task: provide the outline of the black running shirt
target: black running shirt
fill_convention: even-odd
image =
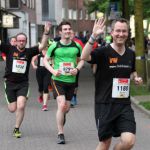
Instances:
[[[95,102],[98,103],[108,103],[112,102],[121,103],[130,103],[130,94],[129,89],[131,88],[127,85],[129,85],[130,76],[135,70],[135,53],[131,50],[128,48],[126,48],[125,52],[122,56],[117,53],[109,44],[108,46],[97,49],[94,50],[91,54],[91,62],[89,63],[96,64],[97,64],[97,69],[95,77]],[[112,86],[116,84],[113,83],[117,83],[116,87]],[[125,94],[128,90],[128,94],[127,95]],[[119,93],[119,98],[117,94],[117,93]],[[115,96],[113,95],[114,93],[115,95]],[[113,89],[113,93],[112,91]]]
[[[24,81],[28,81],[28,79],[29,69],[32,57],[38,54],[39,52],[38,46],[33,47],[29,48],[24,48],[26,49],[22,52],[18,51],[18,49],[14,46],[3,44],[1,44],[0,47],[0,51],[4,52],[6,55],[6,62],[5,73],[4,78],[5,78],[9,81],[18,83]]]

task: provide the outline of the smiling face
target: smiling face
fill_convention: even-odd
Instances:
[[[71,26],[69,25],[62,25],[62,30],[60,31],[61,39],[70,39],[71,35]]]
[[[121,22],[117,21],[114,25],[111,32],[111,36],[113,37],[113,43],[117,45],[124,45],[128,37],[128,32],[129,28],[127,23],[125,22]]]

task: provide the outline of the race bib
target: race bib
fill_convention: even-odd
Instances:
[[[59,64],[59,69],[60,69],[62,73],[60,74],[65,75],[71,75],[70,72],[70,70],[74,68],[74,64],[71,62],[62,62],[60,63]]]
[[[40,66],[43,67],[44,66],[43,61],[43,57],[40,57]]]
[[[130,79],[124,78],[113,78],[113,82],[112,93],[112,98],[128,98],[129,96],[129,91]]]
[[[13,60],[12,72],[17,73],[19,73],[24,74],[26,70],[27,62],[28,61],[20,60]]]

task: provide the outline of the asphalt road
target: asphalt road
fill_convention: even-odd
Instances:
[[[51,92],[51,99],[49,102],[49,111],[45,112],[41,111],[41,105],[37,101],[38,92],[37,91],[37,84],[35,78],[35,72],[30,68],[30,97],[27,103],[26,111],[24,120],[22,125],[21,130],[23,134],[22,138],[17,139],[12,136],[12,131],[14,127],[15,121],[15,114],[12,114],[7,111],[7,107],[4,96],[3,76],[4,72],[4,66],[5,66],[4,62],[0,62],[0,97],[0,150],[95,150],[96,146],[98,142],[97,134],[94,117],[94,79],[91,73],[90,66],[86,64],[81,73],[79,86],[78,97],[79,101],[77,107],[71,109],[71,110],[67,116],[67,120],[65,128],[66,145],[59,145],[56,143],[57,139],[57,131],[55,117],[57,107],[56,102],[53,98]],[[134,108],[137,125],[137,137],[136,143],[133,150],[150,150],[150,118],[146,115],[138,110],[139,109]],[[113,141],[110,149],[112,150],[113,145],[120,139],[113,139]]]

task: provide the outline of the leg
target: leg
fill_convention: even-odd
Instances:
[[[111,142],[111,138],[108,139],[100,142],[99,143],[96,149],[97,150],[108,150],[110,146]]]
[[[17,99],[17,104],[16,117],[16,122],[15,127],[18,128],[19,128],[23,120],[24,116],[25,109],[26,103],[26,98],[23,96],[19,96]]]
[[[135,135],[133,133],[125,132],[121,134],[121,138],[119,143],[118,143],[114,146],[114,150],[132,150],[130,149],[134,146],[135,142]]]
[[[42,110],[47,111],[48,110],[47,105],[49,96],[48,85],[49,87],[49,83],[48,80],[49,82],[49,77],[46,73],[47,73],[47,70],[46,70],[45,75],[43,77],[43,105]]]
[[[65,96],[61,95],[62,96],[58,96],[57,99],[57,103],[58,107],[56,115],[57,124],[58,130],[58,134],[60,134],[64,132],[63,128],[64,124],[64,115],[69,111],[70,107],[70,102],[65,100]]]
[[[36,72],[36,77],[38,85],[38,91],[39,93],[38,102],[41,103],[43,102],[43,85],[44,87],[43,82],[43,72],[39,69],[37,69]]]
[[[48,109],[47,105],[48,101],[49,95],[48,93],[43,93],[43,104],[42,109],[43,111],[47,111]]]
[[[17,107],[17,102],[16,101],[8,104],[8,108],[9,112],[13,113],[14,112],[16,111]]]

